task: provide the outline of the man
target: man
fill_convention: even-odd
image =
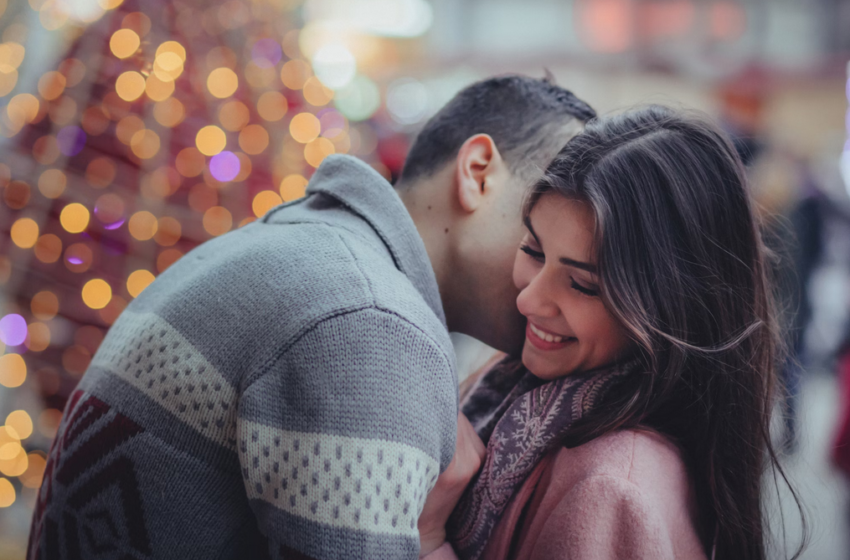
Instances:
[[[396,191],[366,164],[347,156],[332,156],[315,172],[304,199],[279,207],[255,223],[205,243],[171,267],[133,301],[111,329],[68,404],[45,473],[30,533],[30,557],[202,558],[307,557],[319,559],[416,558],[420,550],[417,520],[428,492],[453,457],[456,428],[457,380],[448,330],[464,332],[508,353],[522,347],[524,326],[516,310],[510,265],[523,231],[519,217],[524,188],[594,112],[568,92],[549,81],[509,75],[476,83],[461,92],[426,124],[410,153]]]

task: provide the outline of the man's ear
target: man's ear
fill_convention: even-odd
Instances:
[[[477,134],[467,139],[459,149],[456,164],[456,194],[459,205],[465,212],[472,213],[481,205],[484,196],[489,192],[490,186],[488,179],[502,163],[502,158],[492,138],[486,134]]]

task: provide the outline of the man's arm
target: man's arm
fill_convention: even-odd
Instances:
[[[397,314],[369,308],[327,318],[307,331],[275,360],[257,372],[241,396],[237,426],[238,451],[246,490],[262,532],[269,538],[272,554],[285,557],[286,549],[320,560],[342,558],[417,558],[419,549],[418,519],[427,494],[454,453],[456,426],[456,379],[452,360],[430,336]]]

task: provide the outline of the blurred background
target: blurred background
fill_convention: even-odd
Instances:
[[[850,75],[850,1],[844,0],[127,0],[0,0],[0,559],[23,559],[31,514],[49,446],[66,400],[116,316],[159,274],[197,244],[253,221],[277,204],[300,197],[311,174],[328,154],[347,153],[362,158],[390,180],[396,178],[416,129],[457,91],[477,79],[513,71],[542,77],[546,70],[602,113],[641,103],[662,102],[704,110],[732,134],[748,166],[776,260],[792,356],[782,370],[789,396],[777,416],[775,435],[784,462],[809,514],[811,541],[803,559],[850,559],[850,415]],[[775,559],[799,540],[800,519],[787,507],[783,540],[778,503],[789,498],[786,490],[766,505],[778,534]],[[456,336],[461,378],[482,363],[491,351],[472,340]]]

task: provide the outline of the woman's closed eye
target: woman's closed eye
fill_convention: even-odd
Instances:
[[[586,287],[578,283],[574,278],[570,277],[570,283],[572,288],[584,295],[591,297],[598,297],[599,293],[598,289],[594,288]]]
[[[520,246],[520,250],[527,254],[532,258],[540,262],[545,262],[545,256],[543,252],[532,249],[529,245],[525,244]]]

